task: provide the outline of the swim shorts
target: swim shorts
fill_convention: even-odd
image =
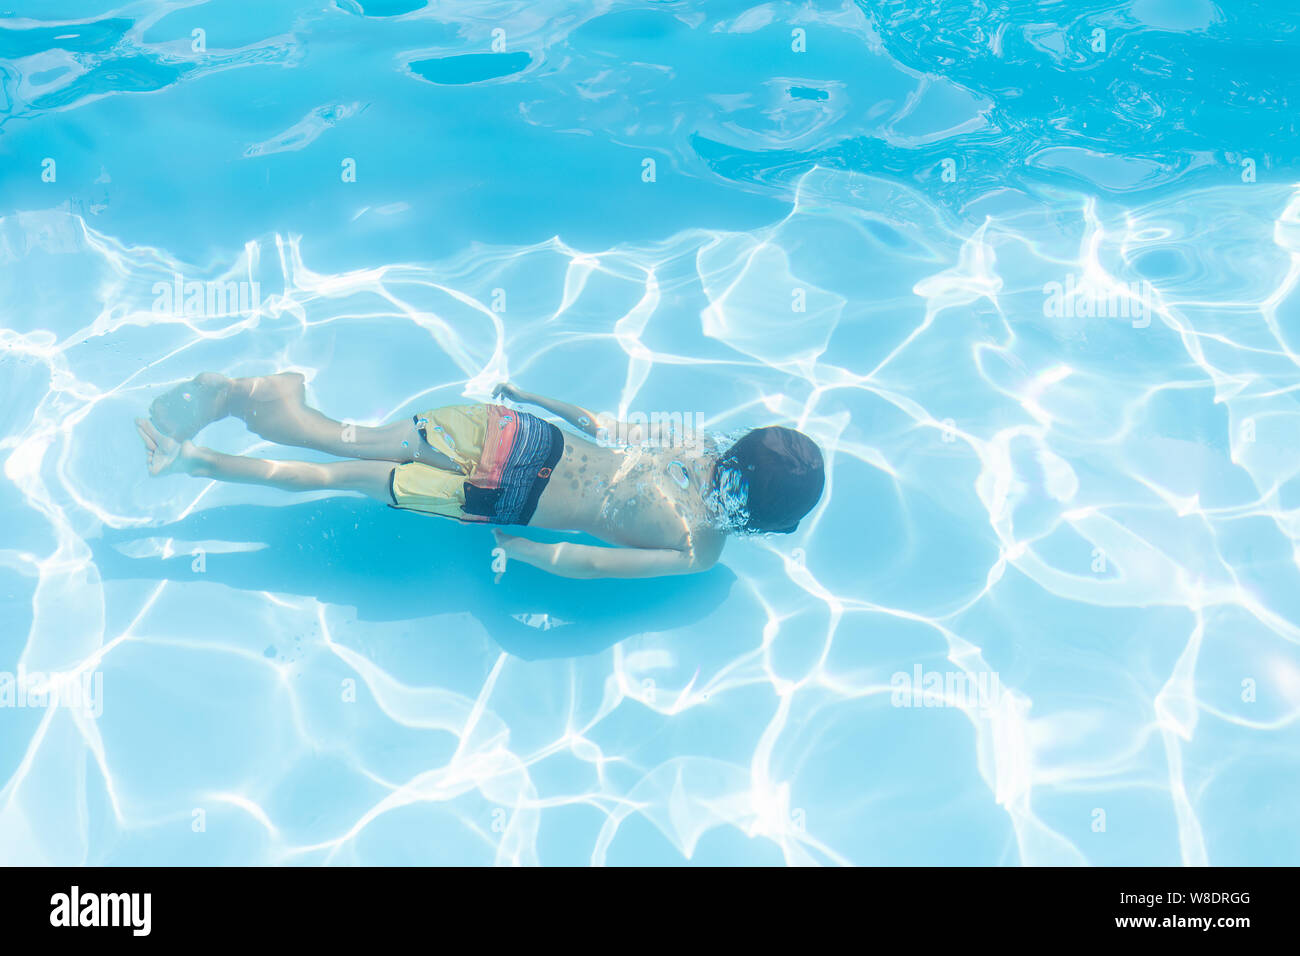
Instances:
[[[500,405],[488,404],[444,407],[413,416],[419,434],[431,447],[459,464],[462,475],[417,460],[396,466],[390,474],[390,493],[395,507],[452,518],[464,522],[526,525],[531,520],[542,493],[564,450],[563,433],[554,425],[538,417]]]

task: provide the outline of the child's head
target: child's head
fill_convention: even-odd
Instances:
[[[821,452],[813,441],[798,431],[782,427],[765,427],[752,430],[724,452],[719,460],[719,470],[730,469],[736,473],[746,490],[746,510],[748,518],[743,530],[756,532],[792,533],[799,522],[817,503],[824,487],[824,466]]]

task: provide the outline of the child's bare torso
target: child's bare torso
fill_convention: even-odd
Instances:
[[[725,536],[710,525],[703,495],[711,479],[713,460],[688,447],[606,447],[566,432],[564,453],[546,486],[530,525],[552,529],[582,531],[613,544],[630,547],[695,551],[719,549]]]

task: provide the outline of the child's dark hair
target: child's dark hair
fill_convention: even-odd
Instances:
[[[741,530],[753,532],[790,533],[796,530],[799,522],[818,502],[824,487],[824,463],[820,449],[811,439],[796,430],[776,426],[753,429],[721,455],[716,473],[718,482],[727,481],[726,473],[732,472],[731,484],[737,477],[745,492],[745,520]]]

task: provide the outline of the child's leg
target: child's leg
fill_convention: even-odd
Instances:
[[[146,421],[137,418],[137,426],[146,446],[151,474],[180,473],[232,482],[262,485],[289,491],[331,490],[360,492],[378,500],[391,503],[389,479],[394,466],[389,462],[374,460],[352,460],[318,463],[294,461],[280,461],[230,455],[195,445],[188,441],[180,443],[158,432]]]
[[[416,458],[435,466],[459,471],[455,464],[424,442],[410,420],[377,427],[351,425],[333,420],[305,404],[305,381],[298,372],[233,379],[213,373],[205,373],[161,396],[151,407],[151,417],[162,432],[176,439],[191,438],[208,423],[232,415],[241,419],[251,431],[270,442],[308,448],[344,457],[408,463]]]
[[[241,418],[252,432],[267,440],[280,444],[313,449],[342,457],[405,462],[412,460],[422,444],[413,422],[408,420],[377,427],[353,425],[332,420],[305,403],[305,381],[298,373],[283,373],[275,375],[230,380],[229,413]]]
[[[335,490],[361,492],[377,500],[391,503],[389,481],[394,465],[388,462],[373,460],[349,460],[319,463],[270,460],[230,455],[190,444],[188,450],[188,474],[231,482],[263,485],[289,491]]]

